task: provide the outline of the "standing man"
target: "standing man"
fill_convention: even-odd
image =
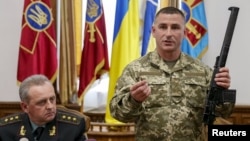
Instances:
[[[152,33],[156,41],[156,50],[134,61],[127,65],[117,82],[114,97],[111,99],[110,106],[111,113],[114,118],[123,122],[135,122],[136,126],[136,141],[205,141],[203,131],[202,121],[205,104],[205,101],[207,92],[213,72],[211,68],[204,64],[199,60],[191,57],[181,51],[181,44],[186,32],[185,27],[185,17],[182,11],[174,7],[166,7],[157,12],[152,31]],[[220,72],[215,77],[216,84],[224,88],[230,88],[230,77],[228,68],[220,68]],[[223,117],[227,117],[231,114],[234,104],[225,103],[216,107],[216,114]]]
[[[70,110],[60,110],[63,108],[57,109],[56,106],[56,97],[54,88],[50,81],[43,75],[32,75],[24,80],[20,85],[19,94],[21,100],[20,104],[22,109],[24,112],[11,115],[4,117],[0,119],[0,141],[86,141],[86,135],[84,134],[87,130],[88,125],[88,121],[85,120],[84,116]]]

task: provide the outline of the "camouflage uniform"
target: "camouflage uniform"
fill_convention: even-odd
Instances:
[[[158,55],[156,51],[154,51],[132,62],[124,69],[123,73],[117,82],[115,94],[110,103],[111,115],[118,120],[125,122],[136,122],[136,141],[201,141],[205,140],[202,132],[203,130],[202,121],[207,90],[209,85],[212,74],[212,69],[205,65],[197,59],[194,59],[182,53],[180,58],[172,68],[169,68],[162,58]],[[137,102],[131,97],[129,92],[132,85],[142,79],[147,80],[148,84],[151,88],[151,95],[142,103]],[[217,112],[224,111],[220,116],[227,116],[231,113],[232,109],[231,105],[223,105],[215,110],[219,111]]]

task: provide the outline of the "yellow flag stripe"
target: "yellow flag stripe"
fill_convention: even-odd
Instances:
[[[139,49],[139,18],[139,12],[138,1],[136,0],[132,0],[134,1],[126,1],[129,2],[128,6],[128,10],[122,21],[121,26],[120,24],[120,29],[114,41],[112,49],[111,64],[110,71],[110,75],[109,88],[107,102],[105,118],[105,122],[110,123],[116,124],[120,124],[122,123],[116,120],[111,116],[109,107],[109,103],[114,94],[115,85],[118,78],[121,74],[124,68],[128,63],[137,58],[140,56]],[[121,4],[121,1],[117,1],[117,4]]]

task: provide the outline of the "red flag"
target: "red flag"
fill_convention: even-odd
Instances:
[[[25,0],[24,3],[23,15],[22,24],[21,38],[20,43],[17,76],[17,81],[20,83],[27,77],[34,74],[43,74],[49,78],[53,83],[55,79],[57,72],[57,55],[56,40],[55,42],[56,36],[54,20],[52,16],[52,11],[50,1],[52,0]]]
[[[92,83],[101,76],[101,74],[105,73],[105,72],[109,71],[108,52],[106,34],[105,22],[104,11],[102,5],[102,1],[100,0],[88,0],[87,2],[86,19],[85,27],[84,44],[81,61],[80,75],[79,82],[80,80],[78,95],[80,102],[81,102],[83,96],[89,88]]]

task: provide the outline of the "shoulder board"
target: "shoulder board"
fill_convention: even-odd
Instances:
[[[0,126],[2,126],[10,124],[16,123],[20,121],[22,121],[20,114],[21,113],[17,114],[14,114],[0,118]]]
[[[66,112],[62,112],[58,111],[57,116],[57,120],[63,122],[71,124],[79,125],[81,120],[81,118],[80,117],[75,115],[76,114],[71,114]]]

